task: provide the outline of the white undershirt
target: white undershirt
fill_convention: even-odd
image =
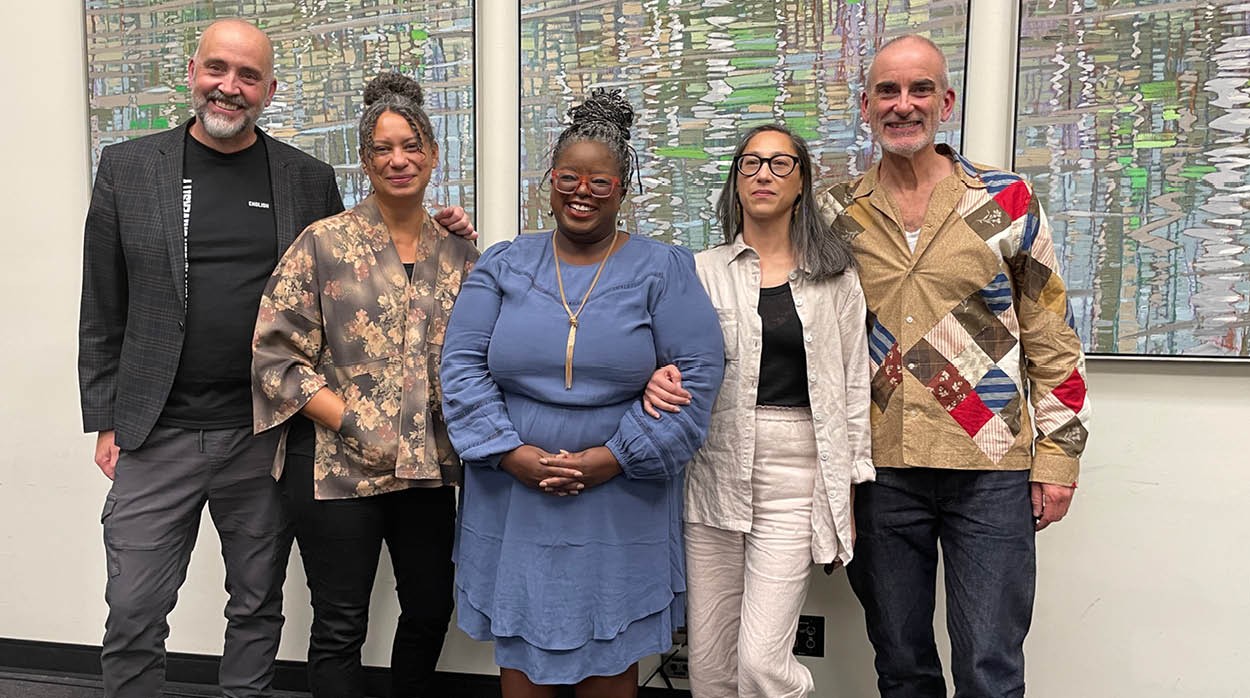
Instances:
[[[920,233],[920,229],[915,229],[917,230],[904,231],[905,237],[911,251],[914,252],[917,244]]]

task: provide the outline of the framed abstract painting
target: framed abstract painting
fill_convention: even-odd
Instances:
[[[521,79],[521,231],[533,232],[550,228],[544,177],[553,140],[563,126],[565,113],[594,87],[621,88],[637,112],[632,144],[640,156],[641,192],[636,182],[621,218],[632,230],[700,250],[718,241],[713,209],[739,135],[760,123],[782,122],[809,141],[823,181],[832,182],[862,172],[872,159],[871,137],[859,119],[858,100],[874,50],[888,37],[909,32],[924,33],[945,50],[955,90],[962,93],[967,36],[967,0],[762,0],[747,2],[715,0],[522,0],[520,9]],[[958,110],[938,138],[959,146],[961,118]]]
[[[1070,289],[1077,329],[1091,354],[1127,357],[1250,358],[1250,4],[1240,0],[1024,0],[1021,19],[1015,168],[1032,180],[1053,225],[1061,268]]]
[[[425,91],[425,102],[440,145],[440,161],[429,189],[431,199],[441,204],[471,204],[474,196],[474,0],[422,0],[397,4],[325,3],[295,3],[270,0],[224,3],[207,0],[86,0],[86,41],[90,134],[94,166],[101,149],[110,143],[170,128],[188,120],[187,65],[202,29],[217,19],[237,16],[254,23],[269,34],[274,46],[277,93],[258,123],[269,134],[335,166],[344,201],[349,207],[368,193],[368,180],[360,170],[356,128],[364,85],[381,72],[398,71],[418,79]]]

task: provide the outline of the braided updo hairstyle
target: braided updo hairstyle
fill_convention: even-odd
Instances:
[[[592,141],[604,144],[617,160],[623,195],[628,188],[637,158],[636,152],[629,143],[630,131],[635,119],[634,109],[625,98],[620,90],[607,90],[603,88],[594,88],[582,103],[569,109],[568,114],[571,123],[559,134],[552,151],[552,163],[556,162],[567,147],[577,142]]]
[[[432,123],[423,108],[423,90],[415,80],[398,73],[382,73],[365,87],[363,98],[365,107],[359,122],[360,155],[362,162],[369,162],[375,129],[378,120],[383,113],[392,112],[404,118],[416,136],[423,151],[431,155],[434,142]]]

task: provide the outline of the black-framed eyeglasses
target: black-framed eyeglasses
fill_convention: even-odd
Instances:
[[[739,156],[735,161],[735,169],[744,176],[755,176],[766,163],[772,174],[778,177],[785,177],[791,174],[798,165],[799,161],[796,156],[787,154],[780,154],[765,158],[752,154],[745,154]]]

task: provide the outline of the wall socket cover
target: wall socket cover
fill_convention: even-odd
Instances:
[[[797,656],[824,657],[824,642],[825,620],[823,616],[800,615],[793,652]]]

